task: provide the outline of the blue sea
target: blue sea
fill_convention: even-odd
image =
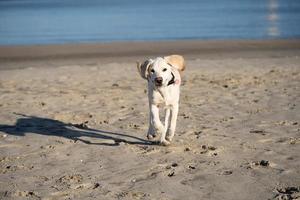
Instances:
[[[44,44],[83,43],[122,41],[148,41],[197,39],[206,40],[253,39],[300,38],[300,0],[185,0],[181,1],[169,0],[47,0],[0,0],[0,45],[21,45]]]

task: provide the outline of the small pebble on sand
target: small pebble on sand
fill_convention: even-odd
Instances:
[[[168,176],[171,177],[175,175],[175,172],[173,171],[169,173]]]
[[[265,167],[269,166],[269,161],[265,160],[261,160],[259,163],[260,166],[264,166]]]

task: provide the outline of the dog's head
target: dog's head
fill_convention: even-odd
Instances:
[[[174,80],[174,70],[178,70],[180,72],[184,71],[185,67],[184,59],[182,56],[178,55],[170,55],[172,56],[167,56],[163,58],[159,57],[155,59],[151,59],[147,60],[141,64],[137,62],[137,67],[140,74],[143,78],[148,80],[152,82],[156,87],[166,86],[173,82]]]

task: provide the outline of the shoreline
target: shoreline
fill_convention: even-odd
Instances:
[[[259,57],[263,52],[265,56],[275,57],[280,56],[290,56],[299,55],[300,51],[300,39],[289,39],[287,40],[191,40],[169,41],[137,42],[115,42],[107,43],[75,44],[51,45],[14,46],[0,46],[0,69],[10,69],[15,68],[17,63],[24,63],[24,65],[33,65],[37,62],[47,61],[52,66],[77,63],[84,64],[84,63],[95,62],[107,63],[112,62],[133,62],[146,57],[159,56],[170,54],[181,54],[190,59],[199,58],[232,57]],[[17,68],[24,68],[25,66],[18,66]]]

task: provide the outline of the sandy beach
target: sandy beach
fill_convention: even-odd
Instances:
[[[300,40],[269,40],[265,41],[189,41],[149,42],[66,45],[0,47],[0,199],[150,199],[175,200],[188,199],[225,200],[300,199]],[[135,61],[141,61],[153,56],[162,56],[175,53],[182,54],[186,59],[187,67],[183,79],[177,128],[173,144],[166,147],[147,141],[146,136],[148,121],[148,106],[146,82],[140,77],[136,69]]]

